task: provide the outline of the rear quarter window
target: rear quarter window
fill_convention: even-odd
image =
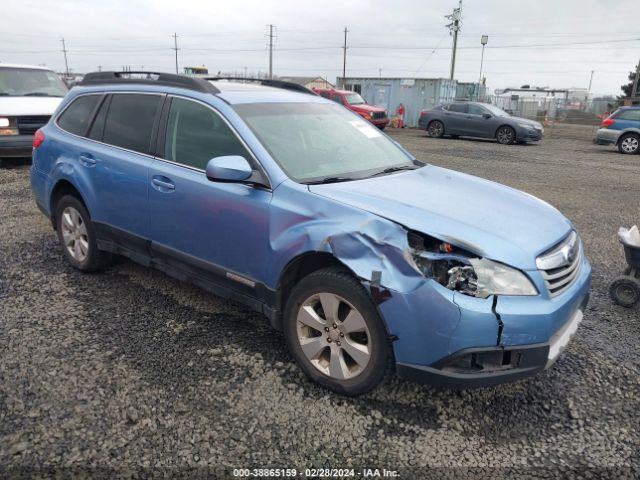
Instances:
[[[94,95],[83,95],[74,100],[64,111],[57,121],[59,127],[66,131],[79,136],[84,136],[93,117],[95,111],[101,99],[102,95],[96,94]]]

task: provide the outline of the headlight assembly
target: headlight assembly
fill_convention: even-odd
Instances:
[[[458,291],[471,296],[486,298],[491,295],[506,295],[529,296],[537,295],[538,291],[525,274],[518,270],[503,264],[484,258],[478,258],[471,253],[435,239],[426,239],[422,238],[423,244],[413,245],[414,251],[413,260],[416,267],[425,277],[433,279],[450,290]],[[410,245],[415,240],[416,234],[410,233]]]
[[[18,135],[19,131],[17,123],[17,119],[14,117],[0,117],[0,136],[5,136]]]

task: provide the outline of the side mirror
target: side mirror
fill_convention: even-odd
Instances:
[[[492,115],[488,113],[484,113],[482,116],[484,117],[482,118],[488,119],[492,118]]]
[[[234,155],[228,156],[219,156],[208,161],[206,168],[206,175],[209,180],[214,181],[239,182],[246,180],[253,174],[252,169],[249,163],[243,156]]]

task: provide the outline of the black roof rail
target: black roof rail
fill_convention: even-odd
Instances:
[[[106,84],[136,84],[159,85],[184,88],[204,93],[210,93],[215,94],[221,92],[217,88],[205,79],[161,72],[145,71],[101,71],[87,73],[78,85],[84,86]],[[133,78],[129,75],[135,75]]]
[[[315,92],[297,83],[274,79],[247,78],[243,77],[233,77],[219,76],[217,77],[206,77],[205,80],[214,81],[223,80],[243,82],[247,82],[258,83],[264,86],[285,89],[318,96]]]

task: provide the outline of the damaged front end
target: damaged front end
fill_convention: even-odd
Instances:
[[[448,289],[479,298],[486,298],[492,295],[515,295],[526,296],[539,294],[537,289],[524,273],[507,265],[484,258],[451,244],[417,232],[409,232],[409,244],[413,251],[413,260],[418,270],[427,278],[432,278]]]

